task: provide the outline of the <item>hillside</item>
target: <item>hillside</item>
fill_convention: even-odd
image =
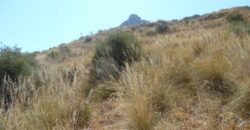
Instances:
[[[36,58],[39,62],[39,70],[29,77],[24,78],[18,82],[8,81],[5,85],[18,88],[12,93],[14,98],[7,111],[1,109],[0,122],[0,129],[9,130],[21,129],[28,130],[38,129],[71,130],[153,130],[178,130],[182,129],[193,130],[221,130],[250,129],[249,119],[250,105],[249,101],[250,95],[250,7],[236,7],[230,9],[226,9],[202,15],[196,15],[178,20],[166,21],[160,20],[156,22],[123,28],[119,27],[99,32],[92,36],[87,36],[36,54]],[[111,43],[110,48],[103,49],[102,46]],[[115,51],[125,46],[128,50]],[[111,42],[120,43],[127,43],[120,46]],[[126,55],[133,55],[131,59]],[[112,47],[117,48],[112,51]],[[116,62],[116,60],[125,62]]]

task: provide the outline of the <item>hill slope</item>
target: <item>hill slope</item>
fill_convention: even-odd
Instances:
[[[201,130],[206,129],[220,130],[223,129],[250,129],[249,121],[250,71],[250,31],[248,30],[250,18],[250,9],[247,7],[237,7],[199,16],[188,17],[182,20],[164,21],[160,21],[153,23],[125,28],[115,28],[95,34],[90,41],[83,38],[71,42],[51,49],[38,54],[37,58],[40,62],[40,70],[32,76],[17,84],[10,83],[9,86],[29,86],[33,88],[26,91],[22,89],[21,93],[17,94],[18,100],[12,104],[8,113],[1,113],[0,120],[0,129],[71,129],[116,130],[133,129],[138,130],[193,129]],[[137,38],[143,49],[141,60],[133,64],[128,65],[120,74],[119,78],[113,80],[101,81],[94,85],[89,84],[91,69],[93,69],[93,58],[95,55],[95,47],[109,35],[118,30],[133,33]],[[244,19],[239,23],[234,21],[231,23],[228,19],[235,16],[240,16]],[[166,26],[161,25],[167,25],[168,29],[159,33],[158,29]]]

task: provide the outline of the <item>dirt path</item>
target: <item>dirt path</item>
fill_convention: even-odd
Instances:
[[[86,130],[128,130],[127,126],[128,122],[128,118],[123,111],[124,109],[124,105],[119,102],[121,101],[117,98],[112,98],[102,103],[93,105],[93,113],[89,128],[86,128]]]

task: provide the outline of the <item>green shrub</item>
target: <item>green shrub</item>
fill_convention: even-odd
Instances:
[[[158,24],[156,28],[156,33],[162,34],[166,33],[170,30],[169,26],[165,23],[166,24],[161,23],[163,24]]]
[[[118,31],[110,35],[104,42],[105,43],[100,43],[100,46],[97,46],[95,56],[95,60],[97,60],[102,57],[110,57],[121,67],[125,67],[125,64],[126,62],[131,63],[140,59],[141,49],[140,45],[135,37],[131,33]]]
[[[11,48],[9,47],[4,47],[0,48],[0,76],[1,82],[0,80],[1,85],[5,76],[9,77],[12,81],[16,81],[17,80],[19,76],[26,76],[30,75],[37,65],[36,61],[33,55],[26,53],[21,53],[21,49],[16,47]]]
[[[88,43],[92,41],[92,38],[90,36],[86,36],[85,40],[83,41],[86,43]]]
[[[250,34],[250,25],[244,18],[241,14],[237,13],[232,13],[234,14],[231,14],[227,16],[227,20],[229,24],[229,31],[234,33],[236,36],[240,36],[240,37],[245,35],[246,34]]]
[[[134,35],[131,35],[133,34],[127,32],[117,31],[117,32],[110,34],[105,40],[100,42],[97,44],[95,54],[93,60],[93,68],[91,71],[91,79],[98,80],[104,80],[113,78],[117,79],[119,76],[119,72],[121,72],[127,63],[130,64],[134,62],[139,60],[141,56],[141,47]]]
[[[237,36],[241,37],[247,34],[250,34],[250,24],[246,22],[234,22],[230,24],[229,27],[230,32],[232,32]]]
[[[0,102],[4,104],[1,105],[4,105],[5,109],[8,109],[10,103],[12,102],[13,98],[16,95],[12,95],[14,90],[16,94],[18,90],[19,91],[17,88],[18,86],[14,84],[19,80],[19,77],[25,77],[30,75],[37,67],[37,63],[34,57],[34,55],[26,53],[21,53],[21,49],[16,47],[11,48],[6,46],[0,48]]]
[[[227,16],[227,20],[229,23],[236,22],[241,22],[245,21],[242,15],[238,13],[233,13]]]
[[[62,61],[71,56],[72,56],[72,53],[70,49],[66,46],[60,46],[58,51],[52,51],[49,53],[48,54],[46,58],[46,60],[51,61]]]
[[[59,57],[59,53],[55,51],[51,51],[47,56],[46,59],[49,60],[53,60],[58,58]]]

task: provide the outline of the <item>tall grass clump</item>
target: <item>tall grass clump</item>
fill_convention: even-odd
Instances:
[[[141,82],[142,79],[140,79],[139,75],[130,71],[129,73],[128,71],[126,77],[124,77],[125,83],[124,81],[124,85],[128,87],[128,93],[129,97],[128,100],[130,104],[128,106],[127,104],[126,111],[128,116],[130,120],[129,124],[132,129],[139,130],[150,130],[154,128],[155,124],[157,121],[153,106],[153,104],[151,99],[149,96],[149,91],[153,89],[151,89],[149,90],[148,86],[144,86],[144,87],[137,83]]]
[[[47,129],[52,129],[59,126],[64,127],[67,125],[72,128],[82,128],[87,125],[91,115],[91,110],[88,105],[84,103],[81,99],[76,99],[77,98],[74,92],[72,96],[67,94],[63,92],[59,93],[64,95],[61,96],[67,96],[72,98],[76,98],[74,100],[70,101],[70,100],[60,96],[52,98],[51,96],[45,95],[43,95],[48,97],[43,97],[37,101],[39,102],[34,104],[34,110],[30,112],[37,115],[34,121],[36,123],[34,127],[39,127],[42,129],[46,128]],[[59,98],[63,98],[64,99],[59,99]],[[69,90],[69,91],[73,92],[70,90]]]
[[[91,74],[91,78],[95,80],[116,79],[119,77],[119,73],[123,70],[126,65],[127,64],[131,64],[135,61],[138,61],[141,57],[141,52],[142,50],[140,45],[138,41],[135,36],[131,33],[127,32],[118,31],[111,34],[103,41],[101,41],[97,44],[96,49],[93,60],[93,68]]]
[[[60,89],[50,88],[46,88],[51,90],[46,90],[40,93],[39,96],[35,97],[34,101],[24,111],[21,106],[17,104],[12,108],[10,109],[8,113],[0,115],[5,118],[0,119],[0,122],[5,124],[1,125],[6,129],[40,129],[44,130],[59,129],[82,129],[87,126],[90,120],[91,116],[91,109],[88,103],[77,94],[74,89],[61,87]],[[55,87],[54,85],[50,87]]]
[[[139,130],[153,130],[159,121],[167,112],[171,110],[171,106],[174,101],[175,96],[170,85],[166,80],[165,76],[166,71],[164,67],[160,65],[155,64],[151,64],[144,60],[137,63],[132,66],[127,67],[126,72],[123,73],[122,78],[122,83],[125,93],[125,99],[127,99],[129,106],[128,104],[126,108],[127,114],[130,119],[130,125],[132,129]]]
[[[147,98],[142,96],[143,97],[137,97],[137,100],[134,100],[133,103],[129,108],[128,113],[131,121],[130,122],[130,127],[135,130],[151,130],[153,129],[155,124],[157,121],[152,108],[147,100],[148,100]]]
[[[64,82],[62,68],[59,64],[50,64],[50,66],[45,67],[41,67],[37,73],[39,74],[38,77],[30,77],[22,84],[14,84],[12,85],[17,87],[22,86],[32,85],[37,86],[36,80],[40,80],[38,89],[34,89],[34,92],[31,98],[28,99],[28,104],[24,106],[23,104],[19,103],[19,100],[22,100],[22,95],[25,95],[25,91],[20,92],[17,98],[17,102],[13,102],[10,108],[7,113],[0,113],[1,118],[0,120],[0,124],[3,123],[3,129],[40,129],[44,130],[59,129],[82,129],[88,125],[91,118],[91,114],[92,110],[89,102],[89,98],[85,99],[82,89],[82,86],[78,84],[74,84],[70,85],[66,82]],[[80,68],[82,73],[84,68],[81,66]],[[64,69],[67,69],[66,64]],[[82,80],[86,78],[82,77],[81,82]]]
[[[228,96],[233,94],[235,90],[234,85],[230,80],[229,75],[231,67],[230,64],[226,58],[226,57],[219,53],[216,53],[210,56],[198,59],[194,62],[194,68],[196,71],[196,78],[201,85],[202,85],[212,92],[216,94],[221,94],[224,96]]]

